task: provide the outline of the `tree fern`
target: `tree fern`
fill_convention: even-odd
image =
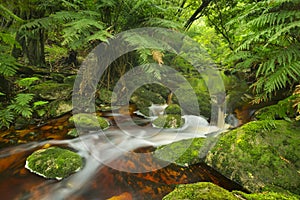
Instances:
[[[250,4],[243,14],[232,21],[240,20],[250,31],[244,39],[240,46],[236,48],[235,55],[230,59],[238,61],[237,69],[244,69],[246,65],[250,69],[255,69],[255,74],[256,80],[252,86],[259,95],[258,96],[264,100],[269,99],[273,93],[280,89],[285,88],[298,82],[300,78],[300,40],[299,36],[300,28],[300,11],[299,13],[300,4],[299,0],[292,1],[288,0],[277,0],[269,1],[265,0],[254,4]]]

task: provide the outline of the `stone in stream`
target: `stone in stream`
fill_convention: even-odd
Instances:
[[[70,123],[76,124],[76,127],[84,128],[85,129],[96,129],[100,127],[103,130],[109,128],[110,123],[104,118],[91,114],[85,113],[77,113],[79,114],[74,114],[69,120]]]
[[[83,166],[83,159],[75,152],[57,147],[50,147],[46,149],[41,149],[34,152],[26,159],[26,163],[25,167],[32,172],[37,174],[46,178],[55,179],[59,180],[64,178],[75,172],[79,171]]]

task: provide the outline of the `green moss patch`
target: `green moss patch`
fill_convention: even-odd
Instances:
[[[181,109],[179,105],[175,104],[171,104],[167,106],[165,110],[165,114],[168,114],[181,115]]]
[[[109,122],[104,118],[90,114],[86,113],[80,113],[72,116],[69,120],[70,123],[76,124],[77,127],[79,127],[87,129],[96,129],[100,127],[103,130],[109,128]]]
[[[26,160],[26,168],[30,170],[30,171],[46,178],[55,178],[59,180],[66,177],[82,168],[83,164],[82,158],[76,153],[69,150],[56,147],[50,147],[50,148],[38,150],[32,153]]]
[[[204,143],[205,139],[206,138],[193,138],[195,139],[191,139],[183,140],[166,145],[161,146],[156,149],[153,153],[155,158],[157,158],[170,162],[174,163],[178,165],[183,166],[199,163],[201,161],[199,155],[200,150]]]
[[[213,149],[208,154],[206,158],[206,163],[216,169],[224,175],[242,185],[251,192],[259,192],[263,191],[267,188],[275,186],[285,189],[297,194],[300,194],[300,144],[300,126],[299,122],[293,122],[293,123],[281,120],[272,121],[273,126],[269,127],[270,121],[269,120],[265,121],[254,121],[244,125],[241,127],[231,131],[222,134],[219,140]]]
[[[68,84],[63,84],[52,81],[46,81],[42,83],[41,83],[30,88],[30,92],[38,95],[42,98],[48,100],[64,99],[68,99],[70,97],[72,90],[72,86]]]
[[[198,182],[200,183],[188,184],[180,185],[173,191],[164,197],[163,200],[226,200],[237,200],[238,198],[228,191],[212,183],[204,182]]]
[[[153,121],[153,125],[156,127],[161,128],[179,128],[183,126],[185,121],[184,120],[181,116],[182,115],[176,115],[171,114],[167,115],[162,115],[157,118]]]

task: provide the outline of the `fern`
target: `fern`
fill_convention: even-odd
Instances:
[[[8,106],[8,109],[13,110],[16,114],[20,114],[24,117],[28,118],[32,116],[33,111],[30,105],[30,103],[32,100],[34,96],[34,94],[29,94],[21,93],[17,95],[12,102],[12,104]]]
[[[20,87],[24,87],[28,89],[30,86],[34,84],[40,80],[38,77],[30,77],[26,78],[23,78],[19,80],[16,81],[16,82]]]
[[[244,41],[236,48],[235,55],[231,56],[231,60],[240,61],[237,65],[237,70],[247,68],[249,69],[255,67],[256,69],[255,75],[256,81],[252,86],[258,94],[258,97],[262,100],[269,100],[273,93],[280,89],[286,88],[291,85],[297,83],[300,78],[300,42],[298,36],[300,29],[300,12],[296,9],[300,7],[300,1],[279,0],[269,1],[264,0],[254,4],[250,4],[241,16],[233,20],[234,22],[238,19],[242,21],[246,27],[252,31],[244,38]]]
[[[2,109],[4,110],[0,110],[0,130],[3,127],[9,128],[11,123],[12,123],[14,119],[14,115],[13,112],[8,109]]]

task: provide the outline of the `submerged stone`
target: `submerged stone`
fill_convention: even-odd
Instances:
[[[109,128],[109,123],[106,119],[92,114],[84,113],[78,113],[80,114],[76,114],[69,118],[69,122],[75,124],[79,127],[89,129],[96,129],[100,127],[103,130]]]
[[[279,187],[300,195],[300,171],[300,147],[299,143],[300,139],[300,122],[289,122],[281,120],[268,121],[254,121],[244,125],[241,127],[222,134],[216,145],[208,154],[205,161],[209,165],[214,168],[227,177],[237,182],[247,189],[252,192],[260,192],[270,188]]]
[[[83,161],[81,157],[75,152],[57,147],[50,147],[46,149],[41,149],[34,152],[26,159],[26,163],[25,167],[32,172],[44,177],[52,179],[54,178],[59,180],[64,178],[75,172],[79,171],[83,165]]]
[[[185,121],[181,116],[182,115],[176,115],[171,114],[167,115],[163,115],[159,116],[152,122],[153,126],[160,128],[179,128],[183,126]]]
[[[200,183],[186,184],[178,185],[175,189],[175,190],[170,193],[163,198],[163,200],[225,200],[223,199],[230,200],[238,200],[238,198],[228,191],[212,183],[206,182],[198,182]]]

